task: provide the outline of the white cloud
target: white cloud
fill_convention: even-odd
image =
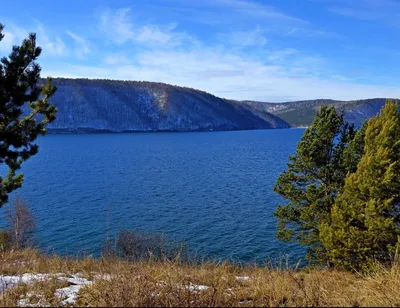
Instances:
[[[43,73],[54,76],[99,78],[155,81],[196,88],[224,97],[243,100],[247,99],[271,101],[285,101],[289,97],[293,100],[321,98],[346,99],[356,99],[374,97],[399,97],[399,87],[392,87],[364,84],[351,83],[346,77],[332,74],[326,77],[320,76],[326,69],[324,59],[303,56],[297,51],[286,51],[287,55],[286,62],[275,64],[267,64],[262,61],[249,57],[228,52],[229,51],[208,46],[196,48],[188,51],[177,50],[173,51],[154,50],[141,52],[130,62],[120,64],[119,59],[109,58],[109,63],[115,61],[113,66],[91,66],[63,65],[60,71],[52,70]]]
[[[169,43],[172,39],[172,34],[171,36],[170,30],[165,31],[161,31],[158,26],[152,25],[147,25],[147,26],[140,27],[135,35],[134,41],[135,40],[142,43],[150,43],[165,44]],[[172,26],[168,28],[173,30],[174,26]]]
[[[166,47],[172,47],[180,45],[184,41],[191,41],[192,39],[183,32],[175,31],[177,25],[173,23],[162,27],[158,25],[150,24],[139,26],[135,26],[131,20],[130,14],[130,8],[116,9],[118,10],[105,9],[100,14],[100,28],[103,33],[107,35],[107,39],[119,44],[125,43],[129,41],[148,46],[160,45]]]
[[[252,1],[240,0],[208,0],[205,2],[210,2],[214,5],[218,5],[227,7],[233,10],[242,15],[246,15],[252,18],[263,18],[272,19],[276,21],[278,20],[286,22],[303,23],[304,24],[309,22],[303,20],[278,11],[274,7]]]
[[[268,42],[264,34],[264,31],[259,27],[252,31],[236,31],[232,33],[226,38],[229,43],[235,46],[246,48],[246,47],[265,46]],[[221,37],[224,38],[224,36]]]
[[[77,65],[67,61],[47,67],[43,64],[43,76],[76,77],[155,81],[196,88],[224,97],[242,100],[246,99],[272,101],[284,101],[289,97],[293,100],[318,98],[355,99],[371,97],[399,97],[398,92],[399,87],[391,87],[368,84],[368,77],[364,77],[365,83],[351,83],[355,78],[344,72],[337,72],[335,66],[317,54],[303,54],[300,49],[288,48],[272,49],[273,44],[268,44],[264,28],[258,27],[251,31],[244,31],[238,26],[230,33],[217,35],[218,42],[214,42],[215,37],[203,41],[199,41],[191,37],[185,32],[180,32],[174,23],[164,26],[153,24],[142,24],[131,18],[129,8],[115,10],[105,9],[98,14],[100,19],[99,26],[102,35],[98,50],[105,50],[104,54],[94,54],[85,65]],[[280,35],[299,35],[312,38],[327,36],[328,32],[317,30],[305,22],[277,11],[271,7],[253,2],[241,0],[204,0],[206,4],[202,2],[198,5],[217,5],[254,19],[259,17],[266,20],[271,24],[282,22]],[[82,37],[67,31],[68,35],[75,40],[83,55],[90,51],[86,41]],[[246,25],[244,29],[252,29],[254,22],[252,26]],[[373,76],[375,82],[380,76]],[[103,44],[105,36],[108,44]],[[57,38],[50,42],[57,43]]]
[[[276,62],[280,61],[284,61],[289,57],[294,56],[299,53],[298,52],[296,49],[291,48],[287,48],[287,49],[280,50],[272,52],[270,52],[267,58],[269,61]]]
[[[66,46],[62,40],[58,37],[53,38],[53,39],[49,37],[43,25],[39,24],[37,28],[37,35],[38,45],[42,47],[43,51],[43,53],[42,51],[43,56],[48,56],[59,57],[67,55],[67,50]]]
[[[129,64],[130,62],[126,56],[122,55],[109,55],[104,58],[104,63],[109,64],[107,65],[125,64]]]
[[[15,25],[6,25],[3,31],[3,33],[4,37],[0,43],[0,52],[2,52],[8,55],[11,52],[13,45],[20,45],[23,40],[24,39],[28,37],[29,32],[22,28],[14,26]]]
[[[128,14],[131,9],[128,8],[117,9],[114,13],[111,9],[106,9],[101,12],[100,17],[100,29],[105,33],[109,35],[109,39],[118,43],[123,43],[134,38],[133,26],[128,18]]]
[[[90,50],[88,42],[82,37],[70,31],[66,31],[66,32],[75,42],[77,46],[75,53],[78,58],[83,59],[86,54],[90,53]]]
[[[12,32],[8,31],[3,31],[3,33],[4,37],[0,43],[0,52],[10,53],[12,49],[12,46],[16,44],[17,43],[16,40],[15,36]]]
[[[371,21],[379,20],[385,16],[384,14],[376,11],[364,11],[357,8],[357,9],[348,8],[344,7],[334,7],[336,8],[331,8],[329,9],[330,11],[339,15],[355,18],[360,20]]]
[[[399,86],[393,87],[364,84],[356,84],[338,80],[325,80],[314,77],[294,78],[280,74],[276,67],[260,67],[257,72],[252,73],[248,71],[234,70],[217,71],[213,70],[206,71],[180,70],[170,72],[158,68],[129,65],[111,67],[81,66],[68,65],[63,67],[63,71],[45,71],[43,75],[77,78],[100,78],[130,80],[141,80],[161,82],[200,89],[218,96],[241,100],[285,101],[289,97],[293,100],[299,100],[321,98],[327,98],[347,100],[377,97],[400,97]]]
[[[62,56],[66,55],[67,51],[66,47],[63,41],[58,37],[57,37],[52,41],[47,38],[49,37],[42,37],[39,41],[39,45],[41,45],[44,51],[43,53],[44,55],[48,54],[52,56]]]
[[[400,27],[399,16],[400,18],[400,2],[396,0],[354,0],[345,2],[336,0],[334,5],[328,8],[330,12],[346,17],[358,20],[367,21],[372,22],[370,21],[380,22],[388,26],[395,27]]]
[[[65,56],[67,53],[67,49],[63,41],[58,37],[50,38],[47,32],[41,24],[29,31],[23,28],[18,27],[12,24],[8,24],[3,32],[5,36],[0,43],[0,51],[8,54],[11,50],[13,45],[20,45],[24,39],[28,38],[29,33],[32,32],[36,33],[37,41],[37,45],[42,48],[42,55],[46,57],[47,56],[56,57]]]

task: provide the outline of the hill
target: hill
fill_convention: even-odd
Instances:
[[[55,78],[52,83],[58,87],[57,93],[52,97],[52,103],[58,108],[57,119],[49,127],[50,131],[74,132],[91,131],[109,131],[113,132],[136,131],[199,131],[263,129],[270,128],[285,128],[290,127],[286,122],[268,112],[254,108],[249,105],[234,101],[225,100],[202,91],[160,83],[130,81],[75,79]]]
[[[59,88],[52,100],[58,110],[56,121],[49,126],[49,130],[55,132],[119,132],[136,131],[140,132],[151,131],[211,131],[306,127],[310,125],[316,113],[323,105],[334,106],[340,112],[344,112],[345,119],[359,126],[366,120],[377,114],[385,102],[386,98],[377,98],[361,100],[345,101],[322,99],[276,103],[253,101],[239,101],[220,98],[206,92],[190,88],[177,86],[161,83],[138,81],[128,81],[97,79],[77,79],[57,78],[52,81]]]
[[[316,113],[323,105],[334,106],[340,112],[344,111],[344,116],[346,120],[359,126],[366,120],[376,115],[385,103],[386,99],[384,98],[374,98],[370,99],[349,101],[339,101],[327,99],[322,99],[303,101],[299,101],[280,103],[275,103],[252,101],[242,101],[242,103],[262,112],[272,113],[280,118],[290,124],[291,127],[303,127],[311,125],[311,124]]]

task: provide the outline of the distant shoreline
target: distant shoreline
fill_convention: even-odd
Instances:
[[[248,131],[271,130],[293,129],[302,128],[307,128],[305,127],[283,127],[281,128],[265,128],[243,129],[209,130],[203,129],[205,130],[179,131],[181,130],[145,130],[141,131],[137,130],[115,131],[111,130],[91,129],[78,129],[74,130],[66,129],[48,129],[47,134],[55,135],[70,134],[108,134],[113,133],[111,134],[132,133],[195,133],[203,132],[201,133],[214,132],[218,132],[241,131]]]

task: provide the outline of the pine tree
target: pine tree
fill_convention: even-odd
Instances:
[[[315,262],[323,262],[327,260],[325,250],[319,239],[319,227],[321,222],[329,221],[331,208],[335,201],[336,197],[344,184],[344,179],[348,171],[354,171],[358,161],[356,155],[360,156],[358,141],[363,138],[354,138],[362,134],[362,130],[356,134],[356,130],[343,119],[343,115],[339,115],[333,107],[324,106],[317,114],[312,124],[305,132],[301,140],[298,144],[296,154],[289,158],[288,169],[280,175],[273,189],[289,202],[284,205],[279,205],[275,213],[278,221],[278,238],[284,241],[296,241],[308,248],[307,258]]]
[[[0,175],[0,207],[8,201],[8,194],[21,186],[23,181],[23,174],[17,172],[20,168],[22,163],[30,157],[38,152],[38,146],[34,142],[39,134],[44,135],[46,132],[46,126],[55,119],[56,108],[49,103],[49,98],[56,92],[56,87],[52,86],[50,78],[45,85],[40,85],[40,66],[35,62],[41,52],[41,48],[36,46],[36,35],[31,33],[28,39],[25,39],[20,46],[13,46],[12,51],[8,57],[2,57],[0,64],[0,165],[6,164],[8,168],[8,174],[4,177]],[[2,33],[4,26],[0,24],[0,43],[4,36]]]
[[[376,261],[384,262],[390,261],[397,247],[400,234],[400,118],[397,104],[387,104],[382,109],[380,113],[369,121],[365,132],[365,152],[358,165],[357,170],[347,176],[342,194],[338,198],[332,210],[330,223],[325,222],[321,224],[321,239],[323,244],[327,249],[330,260],[335,264],[348,269],[366,269]]]

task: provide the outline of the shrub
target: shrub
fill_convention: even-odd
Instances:
[[[33,236],[34,231],[36,226],[36,222],[34,217],[28,205],[22,198],[18,197],[6,208],[6,218],[8,222],[8,233],[10,237],[10,241],[13,248],[19,249],[22,248],[26,248],[32,244]]]
[[[118,232],[114,240],[113,248],[108,242],[106,254],[109,255],[114,255],[129,261],[138,262],[136,261],[149,260],[159,261],[166,260],[173,260],[175,259],[184,260],[188,258],[187,246],[182,242],[181,242],[167,238],[163,233],[156,233],[144,232],[136,230],[125,229]]]

